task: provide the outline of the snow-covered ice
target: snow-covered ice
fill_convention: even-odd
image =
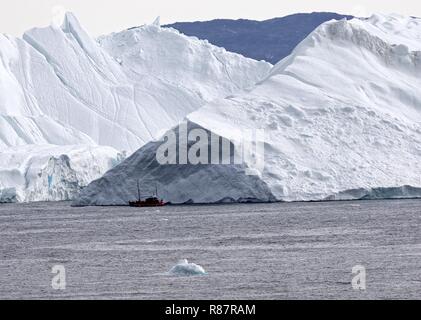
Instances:
[[[54,178],[49,184],[43,183],[34,189],[30,186],[38,183],[33,180],[50,166],[53,158],[68,157],[70,166],[78,178],[77,185],[83,185],[103,174],[116,163],[125,151],[128,155],[181,121],[188,114],[214,99],[224,97],[252,86],[267,75],[271,67],[268,63],[245,58],[191,37],[187,37],[172,29],[162,28],[156,23],[93,39],[81,26],[73,14],[67,13],[61,26],[54,25],[43,28],[35,28],[26,32],[22,39],[0,34],[0,201],[10,201],[15,193],[18,200],[67,200],[79,187],[66,191],[66,185],[56,186]],[[94,149],[95,159],[89,166],[85,164]],[[76,181],[72,178],[63,184],[71,185]],[[86,147],[86,155],[81,156],[81,151]]]
[[[421,19],[407,17],[375,15],[368,19],[332,21],[323,24],[312,33],[287,57],[274,66],[269,75],[251,90],[211,102],[186,116],[187,123],[193,128],[202,128],[230,141],[240,151],[243,145],[241,132],[248,129],[265,129],[264,146],[264,155],[265,167],[255,176],[247,176],[244,171],[253,164],[245,162],[241,165],[160,165],[153,159],[160,142],[149,143],[124,162],[84,189],[76,203],[85,205],[124,204],[135,196],[136,180],[140,180],[145,188],[156,183],[163,198],[174,203],[193,203],[232,201],[264,201],[279,200],[288,201],[309,200],[420,196],[421,172]]]

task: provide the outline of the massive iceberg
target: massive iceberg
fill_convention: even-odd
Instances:
[[[61,200],[72,199],[79,190],[121,161],[125,154],[130,154],[181,121],[185,116],[216,98],[221,98],[250,87],[267,75],[271,67],[269,63],[252,60],[211,45],[207,42],[185,36],[175,30],[161,27],[156,23],[93,39],[81,26],[73,14],[67,12],[62,25],[33,29],[26,32],[22,39],[0,34],[0,202],[19,201]],[[53,163],[55,168],[61,167],[57,172],[51,169]]]
[[[370,18],[334,21],[322,24],[295,48],[292,54],[275,65],[268,76],[251,90],[211,102],[186,116],[188,128],[200,128],[232,144],[234,154],[248,146],[242,133],[248,130],[265,129],[264,137],[257,142],[264,145],[264,151],[254,155],[264,160],[264,168],[255,168],[253,161],[218,165],[206,164],[159,164],[155,155],[166,140],[150,142],[122,163],[84,189],[75,204],[80,205],[110,205],[125,204],[136,196],[136,181],[139,180],[144,191],[157,185],[163,198],[174,203],[202,203],[226,201],[287,201],[420,196],[421,181],[421,19],[407,17],[374,15]],[[253,169],[257,174],[248,176],[247,169]],[[173,131],[179,136],[180,129],[176,127]]]

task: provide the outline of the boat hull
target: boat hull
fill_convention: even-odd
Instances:
[[[133,203],[129,203],[129,206],[132,207],[161,207],[166,205],[166,203],[153,204],[149,204]]]

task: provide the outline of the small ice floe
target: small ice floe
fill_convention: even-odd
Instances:
[[[193,263],[189,263],[187,259],[183,259],[178,262],[179,263],[170,269],[169,274],[173,275],[188,276],[203,275],[207,274],[205,270],[199,265]]]

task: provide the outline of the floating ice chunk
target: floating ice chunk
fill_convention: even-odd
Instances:
[[[173,275],[191,276],[198,275],[205,275],[206,271],[199,265],[193,263],[189,263],[187,259],[183,259],[178,262],[178,264],[171,268],[172,269],[168,272]]]

